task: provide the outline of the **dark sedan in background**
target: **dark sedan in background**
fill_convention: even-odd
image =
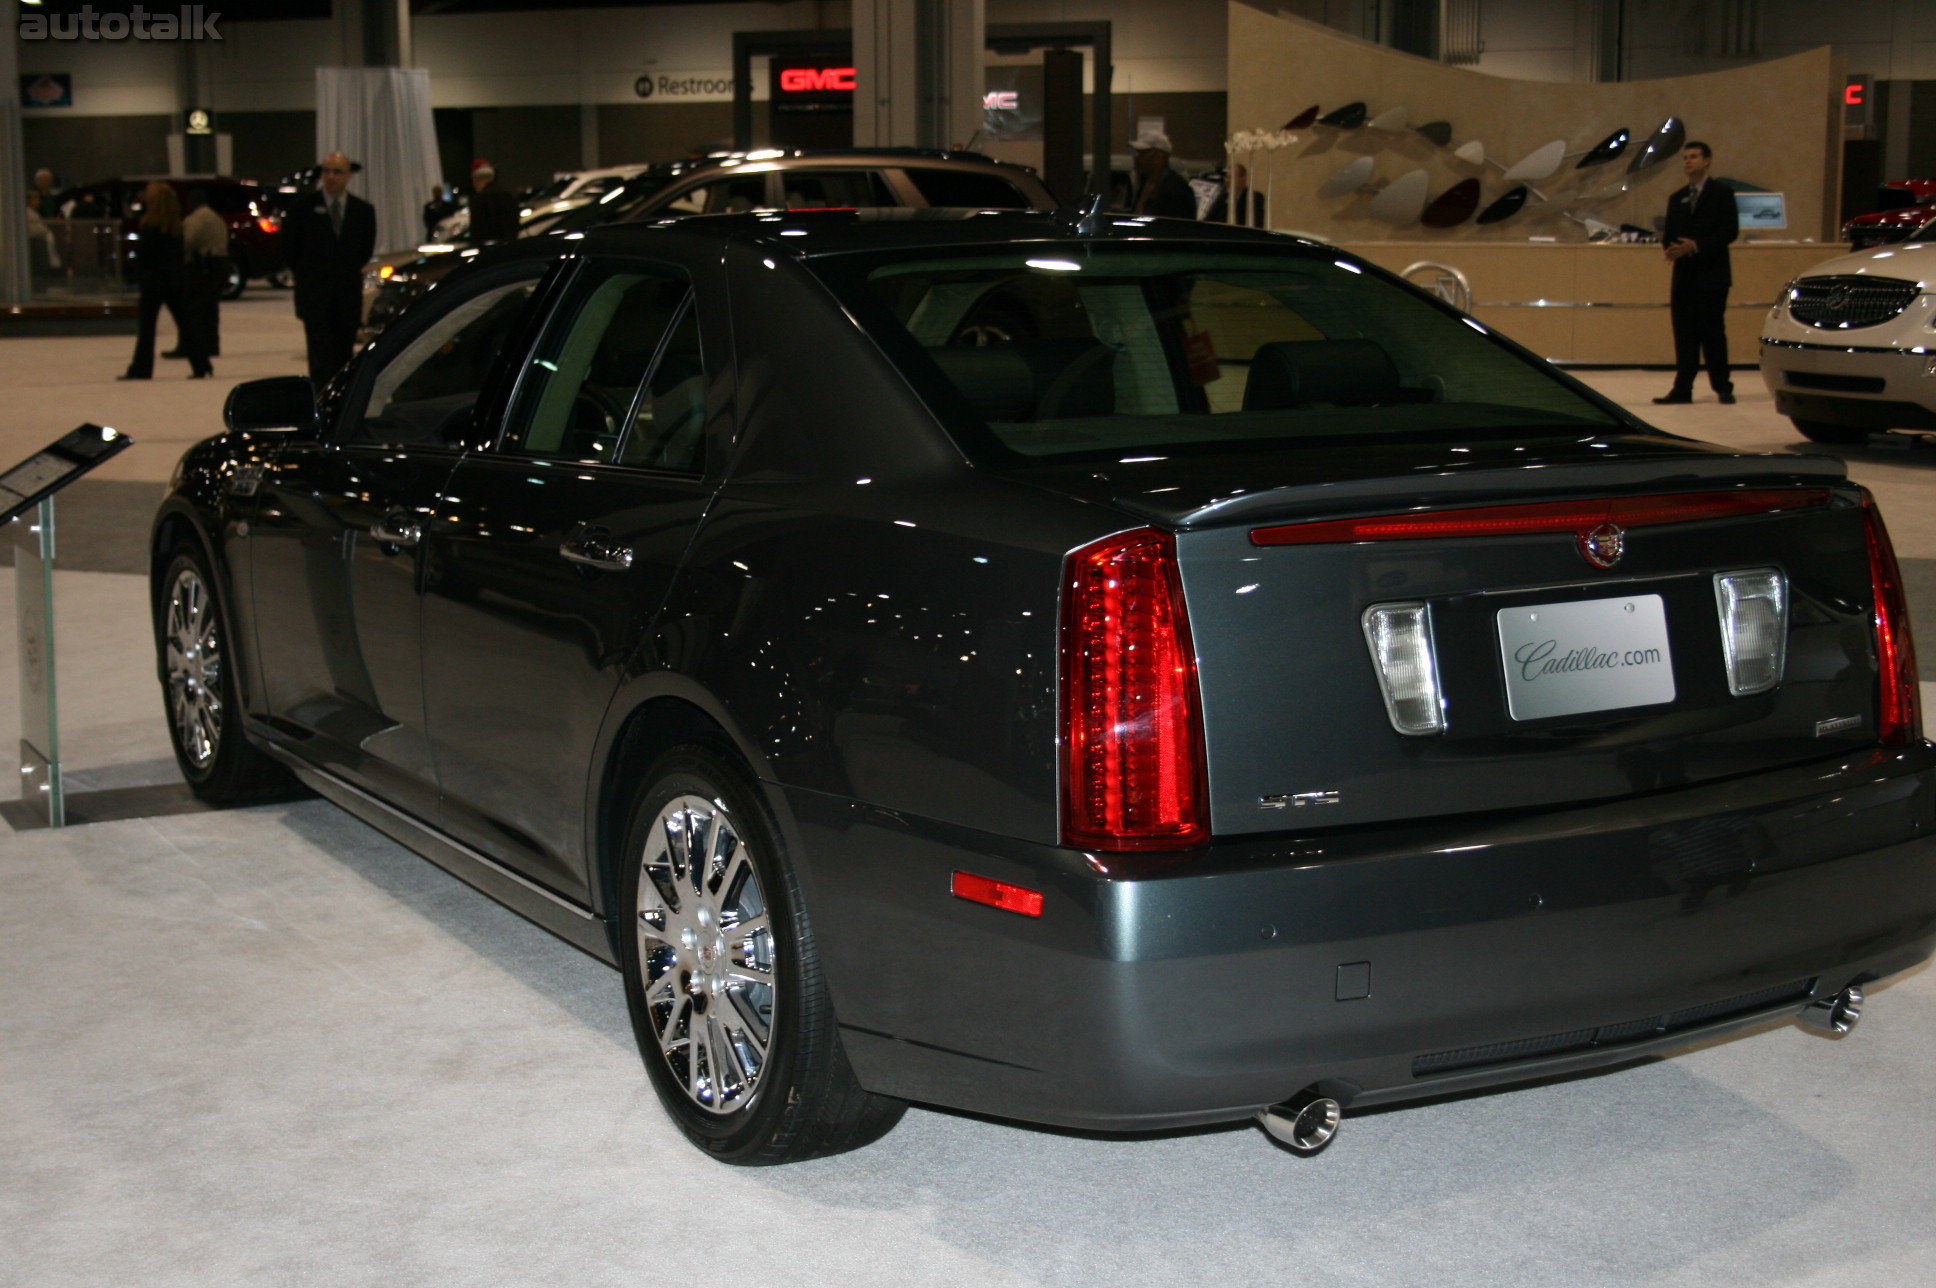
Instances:
[[[1598,1067],[1789,1016],[1838,1032],[1855,1022],[1863,985],[1925,960],[1936,938],[1936,750],[1923,740],[1902,584],[1879,513],[1831,457],[1749,454],[1659,433],[1469,318],[1337,248],[1246,230],[1136,219],[897,209],[711,217],[509,244],[452,274],[317,396],[301,379],[239,386],[226,432],[185,455],[153,532],[154,605],[161,677],[183,772],[213,802],[256,800],[289,774],[621,972],[639,1047],[664,1107],[693,1142],[730,1163],[780,1163],[866,1144],[915,1100],[1064,1127],[1131,1131],[1256,1117],[1293,1151],[1322,1149],[1346,1110]]]
[[[219,176],[157,176],[118,178],[67,190],[57,196],[55,205],[65,218],[119,220],[125,255],[132,256],[147,184],[154,177],[173,186],[185,207],[188,190],[199,187],[206,195],[210,209],[222,217],[230,234],[230,276],[223,296],[238,299],[249,280],[259,278],[281,283],[286,272],[280,244],[281,211],[276,197],[256,183]]]

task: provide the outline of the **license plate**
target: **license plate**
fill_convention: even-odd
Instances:
[[[1520,721],[1673,702],[1676,696],[1663,599],[1657,594],[1630,597],[1544,604],[1498,610],[1496,619],[1510,715]]]

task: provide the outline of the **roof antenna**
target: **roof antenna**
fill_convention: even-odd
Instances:
[[[1054,217],[1057,222],[1076,235],[1086,237],[1096,236],[1103,230],[1102,219],[1104,198],[1101,193],[1090,194],[1082,206],[1063,206],[1055,212]]]

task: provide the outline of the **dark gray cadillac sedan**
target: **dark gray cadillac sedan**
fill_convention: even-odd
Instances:
[[[1070,1127],[1124,1131],[1257,1118],[1294,1151],[1322,1149],[1346,1110],[1606,1065],[1785,1016],[1846,1032],[1867,983],[1921,962],[1936,944],[1936,759],[1922,735],[1903,587],[1878,510],[1832,458],[1742,453],[1657,432],[1477,323],[1336,248],[1258,232],[1107,216],[868,210],[710,217],[522,241],[450,274],[320,393],[296,379],[239,386],[220,434],[185,455],[153,533],[158,668],[183,772],[211,802],[257,800],[297,779],[622,973],[643,1062],[667,1110],[694,1143],[729,1163],[783,1163],[866,1144],[916,1101]]]

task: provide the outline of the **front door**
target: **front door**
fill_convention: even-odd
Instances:
[[[288,443],[265,474],[253,532],[251,580],[268,709],[275,723],[310,760],[429,820],[437,815],[437,776],[424,726],[420,621],[423,539],[439,494],[463,455],[456,441],[536,282],[528,277],[465,296],[365,361],[334,434],[326,441]]]

